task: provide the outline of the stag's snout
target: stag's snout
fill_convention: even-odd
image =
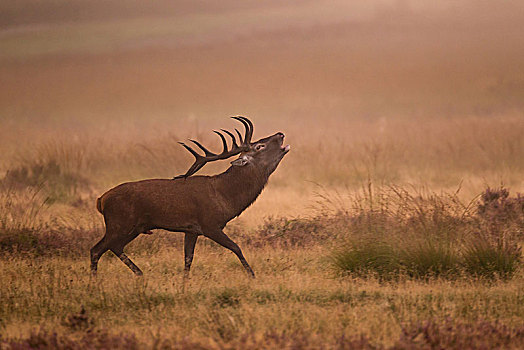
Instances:
[[[279,132],[274,135],[279,141],[280,147],[280,148],[284,153],[284,154],[288,153],[290,149],[290,145],[285,145],[284,147],[284,142],[285,134],[281,132]]]

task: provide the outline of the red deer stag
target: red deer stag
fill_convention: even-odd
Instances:
[[[263,189],[271,175],[290,148],[283,145],[284,134],[280,132],[252,143],[253,125],[246,117],[233,117],[245,126],[245,138],[235,129],[240,141],[238,146],[234,133],[221,129],[232,139],[230,150],[225,137],[220,131],[213,131],[222,139],[223,151],[219,154],[212,153],[197,141],[189,140],[204,152],[203,156],[187,145],[180,143],[196,158],[194,163],[186,173],[171,179],[151,179],[121,184],[108,191],[97,200],[97,209],[104,217],[106,228],[105,235],[91,250],[91,272],[96,274],[99,259],[106,251],[110,250],[137,275],[142,275],[142,271],[123,253],[124,247],[141,233],[150,234],[152,229],[160,229],[184,233],[185,274],[189,273],[195,246],[198,236],[203,235],[235,253],[248,273],[254,277],[254,273],[244,257],[239,246],[224,233],[223,229],[228,222],[239,215],[254,202]],[[209,162],[228,158],[240,154],[225,172],[212,176],[191,176]]]

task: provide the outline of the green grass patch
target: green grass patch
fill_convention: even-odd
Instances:
[[[351,210],[338,210],[333,217],[339,217],[340,238],[344,243],[334,249],[330,257],[331,264],[338,274],[364,276],[374,275],[382,279],[405,274],[410,277],[419,279],[432,278],[457,278],[463,276],[492,279],[511,279],[521,265],[521,256],[522,222],[524,215],[521,196],[509,197],[509,192],[503,188],[497,190],[487,189],[478,200],[473,200],[466,206],[454,195],[419,194],[413,195],[399,188],[381,189],[375,192],[368,188],[363,196],[355,197]]]

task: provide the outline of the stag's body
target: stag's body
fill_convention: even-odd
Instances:
[[[222,229],[229,221],[237,216],[255,200],[262,190],[268,179],[244,168],[231,167],[224,173],[213,176],[196,176],[185,179],[154,179],[124,183],[106,192],[99,200],[99,211],[110,218],[117,216],[110,214],[118,214],[118,218],[132,218],[133,224],[129,229],[140,233],[153,229],[161,229],[178,232],[185,232],[190,231],[189,227],[198,227],[204,230],[217,227]],[[132,224],[126,220],[125,225]],[[243,177],[241,182],[238,177]]]
[[[185,233],[184,245],[185,257],[185,271],[189,272],[193,256],[194,249],[198,236],[203,235],[209,238],[234,252],[238,257],[249,274],[255,276],[237,244],[221,231],[229,221],[242,213],[260,194],[267,182],[269,177],[289,148],[281,147],[284,134],[278,133],[274,135],[258,141],[254,144],[262,143],[275,149],[277,144],[280,152],[273,162],[255,162],[253,157],[244,155],[236,161],[248,159],[239,166],[233,165],[223,173],[213,176],[193,176],[170,179],[154,179],[124,183],[106,192],[97,200],[97,208],[104,217],[106,228],[106,235],[91,250],[91,269],[95,274],[99,257],[109,249],[116,255],[136,274],[141,275],[142,271],[122,252],[125,246],[142,233],[150,233],[150,230],[159,229]]]

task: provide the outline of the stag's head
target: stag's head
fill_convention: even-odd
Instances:
[[[189,140],[204,152],[203,156],[187,145],[183,143],[181,143],[187,150],[195,156],[195,162],[187,172],[183,175],[178,176],[175,178],[185,178],[190,176],[199,170],[208,162],[229,158],[236,155],[240,156],[231,162],[232,166],[243,167],[254,167],[265,172],[269,175],[274,171],[280,162],[290,149],[289,145],[283,146],[284,134],[280,132],[251,143],[251,139],[253,134],[253,125],[250,120],[241,116],[231,117],[241,122],[245,128],[244,138],[236,128],[235,130],[239,140],[238,144],[234,134],[227,130],[214,131],[221,139],[223,146],[223,151],[219,154],[212,153],[196,140]],[[227,134],[231,139],[231,147],[228,146],[226,139],[223,133]]]
[[[253,166],[265,170],[269,174],[273,172],[285,155],[290,151],[290,145],[283,146],[284,135],[281,131],[271,136],[264,138],[252,143],[250,148],[248,151],[244,152],[235,160],[230,163],[234,166]]]

